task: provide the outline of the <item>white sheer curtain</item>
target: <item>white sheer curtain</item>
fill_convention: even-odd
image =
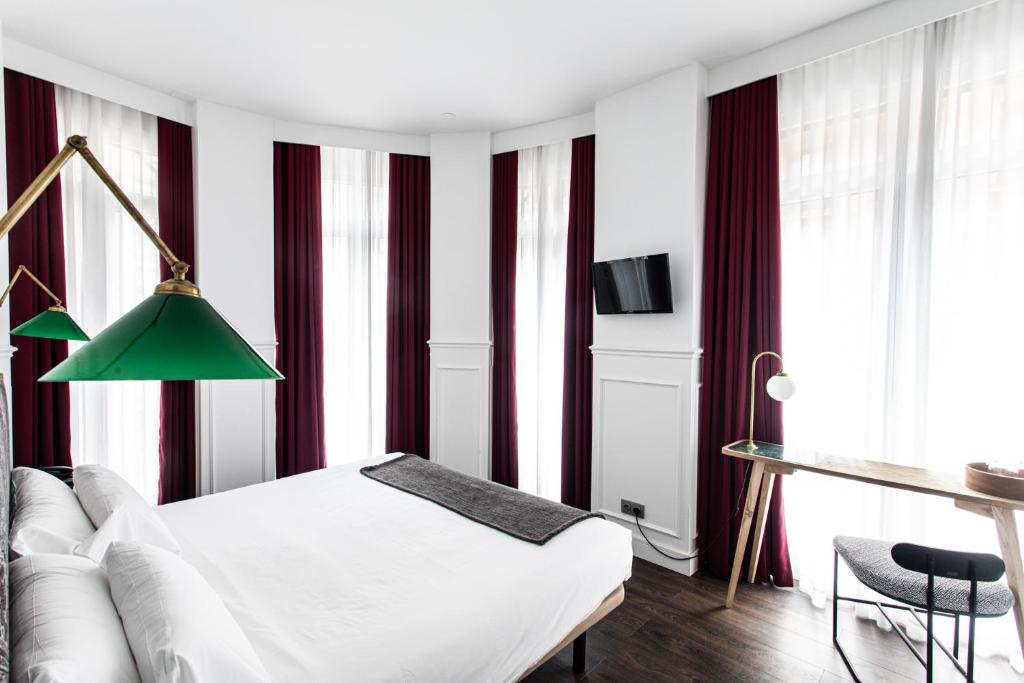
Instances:
[[[961,477],[966,462],[993,459],[1013,437],[1024,373],[1016,359],[1024,322],[1019,303],[1024,297],[1019,267],[1024,255],[1024,56],[1024,0],[1005,0],[852,50],[783,74],[779,82],[783,271],[783,344],[787,365],[801,390],[783,409],[787,444],[952,472]],[[787,526],[794,571],[800,587],[819,603],[831,592],[832,535],[848,534],[999,553],[993,522],[955,508],[947,500],[802,474],[786,483]],[[1007,654],[1019,669],[1021,658],[1012,616],[979,622],[978,650]]]
[[[388,190],[388,157],[387,153],[328,147],[322,147],[323,263],[325,433],[327,465],[335,465],[384,453]]]
[[[566,262],[567,258],[568,202],[571,165],[571,142],[520,150],[518,158],[518,232],[515,335],[520,489],[557,501],[561,496],[561,436]]]
[[[159,281],[158,252],[98,178],[81,160],[74,160],[61,171],[67,261],[68,309],[88,334],[95,335],[147,297]],[[159,382],[71,382],[71,443],[73,464],[95,463],[105,465],[124,477],[152,504],[157,502],[159,477]],[[151,224],[157,226],[157,117],[60,86],[56,90],[59,134],[62,140],[72,134],[85,134],[94,153]],[[80,343],[70,342],[72,352]]]

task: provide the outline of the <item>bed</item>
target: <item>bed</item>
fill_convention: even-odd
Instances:
[[[427,501],[360,475],[359,468],[394,457],[385,456],[156,508],[156,513],[180,543],[182,559],[197,569],[223,601],[274,680],[443,681],[453,680],[510,681],[522,679],[621,603],[632,560],[630,532],[600,518],[578,522],[541,546],[523,542]],[[0,613],[0,680],[8,680],[8,567],[5,541]],[[10,464],[5,435],[0,434],[0,502],[5,540],[10,524]],[[6,405],[2,405],[1,428],[6,429]]]
[[[556,651],[579,626],[621,601],[621,586],[630,574],[632,555],[629,531],[602,519],[587,519],[568,528],[542,546],[523,542],[420,498],[373,481],[359,473],[360,467],[390,459],[385,456],[156,508],[160,516],[181,544],[183,559],[195,566],[221,597],[275,680],[328,680],[342,672],[356,681],[451,680],[454,673],[466,681],[516,681]]]

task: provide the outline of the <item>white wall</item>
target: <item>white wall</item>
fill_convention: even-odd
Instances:
[[[197,281],[205,298],[273,365],[275,359],[273,153],[274,124],[272,119],[204,101],[196,101],[194,126]],[[275,478],[275,383],[271,381],[204,381],[200,383],[197,412],[200,491],[206,494]]]
[[[595,261],[663,252],[669,252],[674,314],[596,316],[594,327],[594,375],[592,508],[633,530],[635,554],[676,570],[692,574],[697,563],[669,561],[650,549],[636,531],[633,520],[619,512],[622,498],[646,505],[644,527],[648,536],[669,554],[688,555],[695,551],[696,519],[696,451],[700,318],[700,275],[706,155],[706,72],[700,65],[692,65],[598,101],[596,111]]]
[[[596,316],[594,337],[603,346],[635,346],[640,338],[646,347],[672,349],[695,346],[699,337],[699,251],[701,243],[704,198],[706,107],[704,103],[705,71],[701,66],[689,66],[599,101],[596,106],[597,154],[595,200],[596,222],[595,260],[603,260],[669,251],[675,314],[642,316]]]
[[[490,388],[491,370],[490,291],[490,201],[491,138],[490,133],[434,134],[430,139],[431,165],[431,358],[430,459],[464,472],[485,478],[489,477],[490,451]]]

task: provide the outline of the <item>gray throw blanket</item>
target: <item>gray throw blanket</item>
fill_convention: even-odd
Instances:
[[[436,503],[465,517],[527,542],[542,545],[559,533],[574,524],[590,517],[601,517],[596,513],[583,511],[516,490],[505,486],[460,473],[417,456],[407,454],[387,462],[362,468],[360,472],[369,478]]]

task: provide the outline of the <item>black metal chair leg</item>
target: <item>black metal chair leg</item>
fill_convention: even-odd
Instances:
[[[934,617],[933,613],[930,609],[927,615],[927,634],[926,657],[926,679],[927,683],[932,683],[933,679],[934,659],[933,661],[934,639],[933,625]]]
[[[834,646],[839,653],[844,663],[852,677],[855,683],[862,683],[858,675],[846,653],[838,639],[838,605],[840,598],[838,595],[838,551],[834,551],[833,602],[832,626]]]
[[[581,674],[585,672],[586,664],[586,651],[587,633],[585,632],[573,640],[573,662],[572,666],[574,674]]]
[[[926,598],[927,606],[927,632],[926,655],[926,679],[927,683],[932,683],[934,670],[934,569],[934,560],[930,555],[928,558],[929,569]]]
[[[832,634],[833,642],[836,643],[838,639],[838,552],[834,550],[834,567],[832,613]]]
[[[974,677],[974,656],[975,634],[975,626],[977,607],[977,583],[976,568],[973,561],[968,563],[968,567],[970,582],[970,590],[968,598],[969,618],[968,652],[967,677],[967,683],[973,683]]]
[[[973,683],[974,679],[974,663],[975,629],[975,618],[972,614],[969,618],[968,634],[967,669],[967,683]]]
[[[959,621],[959,615],[954,615],[954,634],[953,653],[955,658],[959,659],[960,626]]]

